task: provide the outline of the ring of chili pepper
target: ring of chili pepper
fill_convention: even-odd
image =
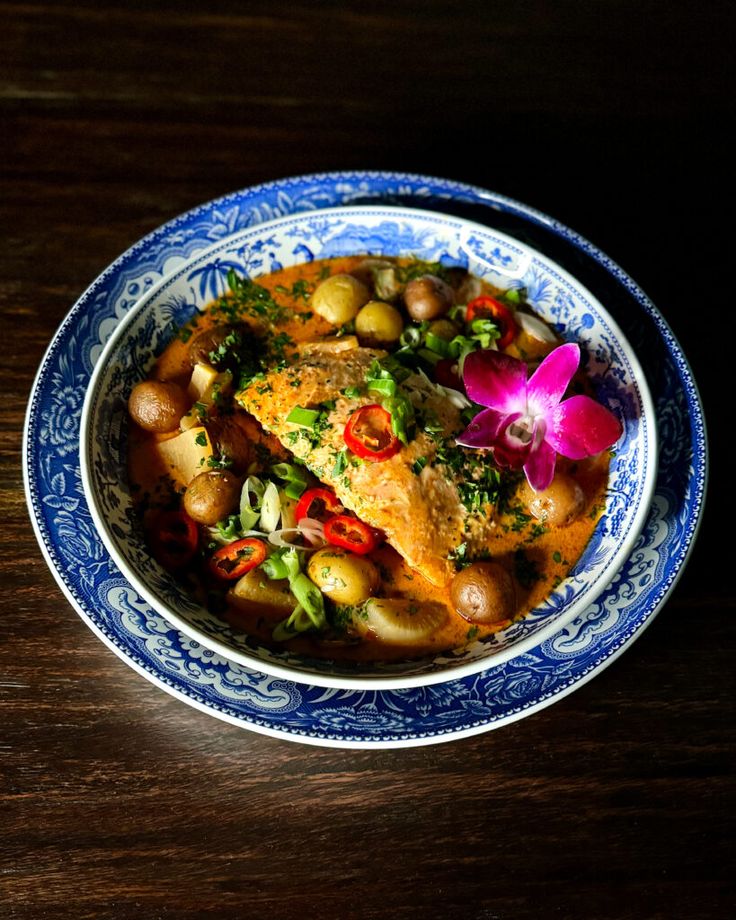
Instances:
[[[182,510],[162,511],[156,518],[149,538],[154,558],[165,568],[170,571],[175,571],[190,561],[196,552],[198,544],[198,531],[196,523]]]
[[[501,335],[497,342],[498,348],[502,349],[507,347],[514,339],[518,331],[518,326],[511,311],[496,299],[485,295],[476,298],[469,302],[466,309],[466,323],[470,325],[475,319],[490,318],[499,326]]]
[[[324,523],[324,535],[326,540],[333,545],[349,550],[354,553],[361,555],[367,554],[377,547],[378,541],[375,531],[361,520],[341,513],[330,518]]]
[[[243,538],[220,548],[210,557],[208,565],[211,574],[222,580],[235,580],[255,568],[265,560],[267,553],[267,546],[263,541],[256,538]]]
[[[399,439],[393,432],[391,414],[379,404],[371,404],[360,408],[351,415],[344,429],[344,441],[349,450],[362,459],[379,462],[386,460],[398,453],[401,446]]]
[[[318,487],[305,490],[298,502],[295,509],[295,516],[297,524],[305,517],[317,519],[326,514],[334,514],[342,510],[342,505],[333,492],[328,489]]]

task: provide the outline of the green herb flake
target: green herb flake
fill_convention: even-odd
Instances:
[[[344,472],[347,466],[347,450],[343,450],[337,453],[335,465],[332,471],[332,476],[336,478],[341,476]]]

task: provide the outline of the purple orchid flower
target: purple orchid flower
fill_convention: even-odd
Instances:
[[[469,354],[464,362],[463,377],[468,395],[473,401],[485,406],[456,440],[458,444],[466,447],[491,449],[497,465],[508,468],[523,468],[530,486],[537,492],[545,490],[553,479],[557,453],[571,459],[581,459],[596,454],[618,441],[623,429],[619,418],[587,395],[578,395],[561,400],[579,365],[581,352],[576,344],[565,344],[556,348],[546,357],[528,380],[526,363],[500,351],[482,350]]]

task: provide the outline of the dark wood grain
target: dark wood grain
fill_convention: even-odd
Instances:
[[[3,588],[0,639],[0,917],[16,920],[160,920],[235,917],[416,918],[729,918],[734,916],[734,592],[731,540],[718,540],[715,508],[729,494],[730,392],[727,363],[713,358],[713,341],[733,345],[729,239],[714,244],[719,216],[732,208],[734,94],[732,4],[615,0],[505,3],[381,0],[370,3],[88,2],[0,3],[0,228],[0,301],[4,332],[0,380],[0,498]],[[105,266],[143,234],[200,201],[255,182],[313,170],[352,167],[408,169],[474,182],[547,210],[591,239],[629,271],[665,313],[693,365],[710,421],[713,461],[710,503],[690,565],[663,611],[639,641],[601,675],[552,707],[491,733],[447,744],[401,751],[345,751],[314,748],[252,734],[198,712],[157,689],[120,662],[78,619],[43,561],[30,527],[22,486],[21,434],[27,397],[45,348],[73,302]]]

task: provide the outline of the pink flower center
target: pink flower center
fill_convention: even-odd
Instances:
[[[531,415],[526,415],[517,418],[508,425],[505,431],[505,437],[508,448],[521,451],[526,455],[537,450],[544,439],[546,431],[545,419]]]
[[[517,419],[508,426],[505,433],[514,446],[525,447],[531,443],[534,435],[534,419],[528,415]]]

